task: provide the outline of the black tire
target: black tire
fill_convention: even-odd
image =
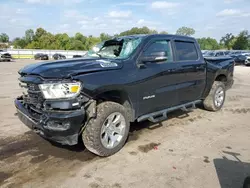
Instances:
[[[247,177],[244,181],[243,188],[250,188],[250,177]]]
[[[225,100],[226,95],[226,91],[224,83],[219,81],[215,81],[211,89],[209,94],[203,102],[204,107],[206,110],[213,111],[218,111],[223,107]],[[216,92],[219,88],[223,89],[224,93],[223,101],[221,105],[220,106],[216,106],[215,101],[215,96]]]
[[[96,118],[92,118],[88,123],[82,134],[83,143],[88,150],[93,153],[100,156],[109,156],[114,154],[118,152],[124,145],[127,139],[129,131],[130,126],[129,117],[125,108],[121,105],[117,103],[113,102],[103,102],[97,106],[97,114]],[[106,148],[103,144],[102,145],[100,134],[101,136],[101,129],[104,122],[109,115],[116,112],[117,112],[121,113],[124,117],[125,121],[125,131],[124,135],[119,144],[115,147],[111,149]]]

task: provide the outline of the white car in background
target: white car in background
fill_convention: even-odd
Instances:
[[[250,54],[246,55],[245,65],[248,66],[250,66]]]

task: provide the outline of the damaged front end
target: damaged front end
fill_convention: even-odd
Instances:
[[[85,125],[89,118],[95,116],[95,111],[96,105],[95,101],[86,96],[80,91],[74,95],[71,93],[78,91],[75,83],[71,88],[68,88],[70,84],[73,80],[53,81],[46,81],[39,77],[33,76],[22,76],[20,79],[20,85],[24,91],[22,96],[18,97],[15,101],[15,105],[17,109],[17,113],[19,118],[22,122],[41,136],[47,139],[66,145],[74,145],[78,143],[78,138]],[[64,93],[70,97],[62,98]],[[63,92],[59,93],[61,89]]]

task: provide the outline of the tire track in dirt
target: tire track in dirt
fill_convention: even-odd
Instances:
[[[241,95],[236,95],[234,96],[228,96],[226,97],[226,101],[232,102],[233,101],[240,101],[244,99],[250,99],[250,97]]]
[[[42,181],[52,176],[55,177],[59,177],[63,178],[71,176],[79,169],[83,167],[87,162],[94,161],[100,159],[100,157],[98,157],[84,149],[83,145],[79,145],[71,147],[64,147],[60,145],[46,141],[41,138],[37,135],[31,131],[17,137],[8,137],[4,139],[0,139],[0,155],[1,167],[0,178],[4,180],[0,182],[0,186],[8,187],[13,186],[21,187],[21,185],[34,180],[43,182]]]
[[[243,108],[226,108],[222,110],[225,112],[230,112],[234,114],[246,114],[250,113],[250,108],[246,108],[242,107]]]

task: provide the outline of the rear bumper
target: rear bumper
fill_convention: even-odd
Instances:
[[[74,145],[78,143],[78,137],[85,119],[85,113],[83,110],[63,111],[55,111],[45,112],[41,115],[39,119],[35,118],[29,110],[25,106],[22,102],[21,98],[15,99],[15,105],[17,110],[17,114],[20,120],[27,126],[32,130],[38,134],[46,139],[65,145]]]

